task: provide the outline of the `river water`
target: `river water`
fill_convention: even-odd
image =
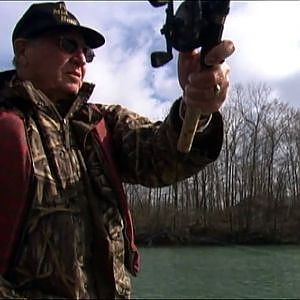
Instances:
[[[133,287],[133,293],[132,298],[149,299],[231,299],[270,299],[289,298],[300,299],[300,247],[296,246],[246,246],[212,247],[202,247],[164,248],[141,248],[142,269],[138,277],[132,279]]]

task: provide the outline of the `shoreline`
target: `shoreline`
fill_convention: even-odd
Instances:
[[[158,247],[162,246],[175,247],[182,247],[205,246],[225,246],[242,245],[249,246],[272,245],[300,245],[300,241],[295,238],[281,238],[254,234],[250,235],[238,236],[235,235],[220,237],[206,235],[181,236],[171,233],[166,232],[162,232],[154,234],[137,234],[136,241],[137,245],[144,247]]]

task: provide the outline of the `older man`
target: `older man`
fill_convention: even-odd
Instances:
[[[121,182],[132,183],[155,187],[171,184],[194,174],[218,157],[221,148],[223,131],[222,118],[218,110],[224,102],[227,93],[229,69],[226,64],[217,64],[233,52],[232,42],[223,42],[209,53],[206,61],[217,65],[204,71],[198,69],[199,53],[179,55],[179,80],[185,95],[175,101],[165,121],[154,123],[118,105],[87,104],[94,86],[84,81],[87,66],[94,58],[93,49],[104,45],[104,37],[94,30],[81,26],[75,16],[70,13],[63,2],[33,4],[25,13],[15,27],[12,37],[16,69],[0,73],[0,197],[1,205],[0,220],[1,224],[0,247],[0,297],[5,298],[129,298],[131,291],[129,273],[136,275],[139,269],[139,259],[134,240],[132,221]],[[175,150],[182,123],[179,106],[189,106],[199,108],[207,114],[196,135],[190,153],[183,156]],[[221,93],[215,96],[211,91],[217,83],[221,88]]]

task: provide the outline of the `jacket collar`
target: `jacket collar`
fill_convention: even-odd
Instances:
[[[52,101],[42,92],[34,87],[30,81],[23,81],[18,78],[15,70],[7,70],[9,71],[0,72],[0,96],[3,96],[7,99],[20,99],[25,100],[30,103],[35,107],[49,114],[49,110],[56,115],[61,119],[61,117]],[[78,110],[80,106],[88,101],[94,89],[95,85],[91,83],[84,82],[75,99],[68,112],[66,117],[73,114]]]

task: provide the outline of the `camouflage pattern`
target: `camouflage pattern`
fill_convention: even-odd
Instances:
[[[103,154],[99,148],[92,132],[97,123],[104,118],[112,136],[113,155],[123,182],[156,187],[170,184],[190,176],[217,158],[222,144],[222,119],[218,113],[214,115],[212,122],[206,132],[197,136],[190,154],[184,155],[177,152],[176,145],[181,124],[178,118],[178,101],[174,104],[164,122],[154,123],[117,105],[88,104],[87,101],[93,89],[93,85],[85,83],[67,115],[63,118],[55,107],[44,94],[34,88],[31,83],[12,80],[9,87],[2,93],[8,101],[26,103],[26,109],[20,112],[24,119],[32,160],[35,179],[35,192],[30,216],[26,223],[25,238],[14,274],[11,290],[1,285],[10,296],[14,293],[26,298],[107,298],[130,298],[130,278],[126,266],[126,239],[124,218],[121,213],[119,199],[106,169]]]

